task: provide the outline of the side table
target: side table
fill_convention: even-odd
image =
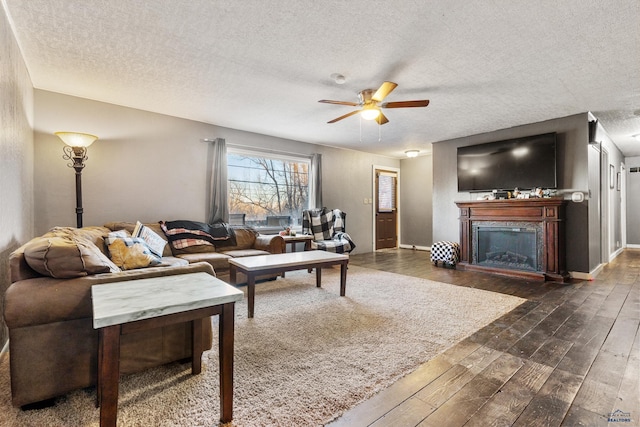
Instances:
[[[93,307],[93,325],[99,332],[97,403],[100,408],[100,427],[116,426],[118,397],[120,341],[120,335],[180,322],[191,321],[192,337],[192,374],[201,373],[202,339],[202,321],[213,315],[219,315],[219,346],[221,422],[226,423],[232,421],[234,322],[235,302],[243,298],[243,292],[206,273],[192,273],[180,275],[167,276],[96,285],[91,288]]]
[[[296,243],[304,243],[304,251],[311,250],[311,243],[313,240],[313,236],[307,235],[298,234],[294,236],[290,235],[286,236],[282,236],[285,242],[285,245],[291,245],[291,252],[296,252]]]

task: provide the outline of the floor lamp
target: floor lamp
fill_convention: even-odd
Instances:
[[[63,159],[68,160],[73,162],[66,164],[75,170],[76,199],[76,209],[77,227],[80,228],[83,226],[83,217],[81,175],[87,159],[87,149],[98,137],[90,134],[70,132],[55,132],[55,135],[59,137],[64,143],[63,152]]]

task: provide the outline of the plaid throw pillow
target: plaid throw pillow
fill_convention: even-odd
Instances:
[[[316,241],[321,240],[328,240],[332,239],[334,233],[333,220],[333,211],[323,211],[317,212],[310,212],[310,221],[311,231]]]

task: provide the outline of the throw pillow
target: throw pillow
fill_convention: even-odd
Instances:
[[[310,212],[310,219],[311,231],[316,241],[325,240],[331,240],[333,236],[334,232],[333,221],[333,211],[330,210],[328,211],[323,210],[319,212]]]
[[[58,278],[72,278],[101,273],[120,272],[119,268],[105,256],[93,242],[79,237],[60,236],[34,238],[25,246],[24,251],[25,260],[32,269],[43,275]]]
[[[167,241],[148,227],[144,225],[138,220],[134,229],[131,237],[137,237],[141,238],[146,242],[149,249],[153,254],[159,258],[163,257],[163,252]]]
[[[123,270],[128,270],[147,267],[151,265],[156,265],[161,263],[161,258],[152,254],[144,239],[133,237],[123,237],[118,231],[110,234],[105,238],[111,260],[115,264]]]

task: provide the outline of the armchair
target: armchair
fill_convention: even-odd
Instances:
[[[347,214],[338,209],[330,210],[326,208],[318,209],[304,210],[303,215],[302,234],[312,235],[314,239],[311,243],[311,248],[314,249],[338,253],[348,253],[355,249],[356,245],[345,231],[346,215]]]

